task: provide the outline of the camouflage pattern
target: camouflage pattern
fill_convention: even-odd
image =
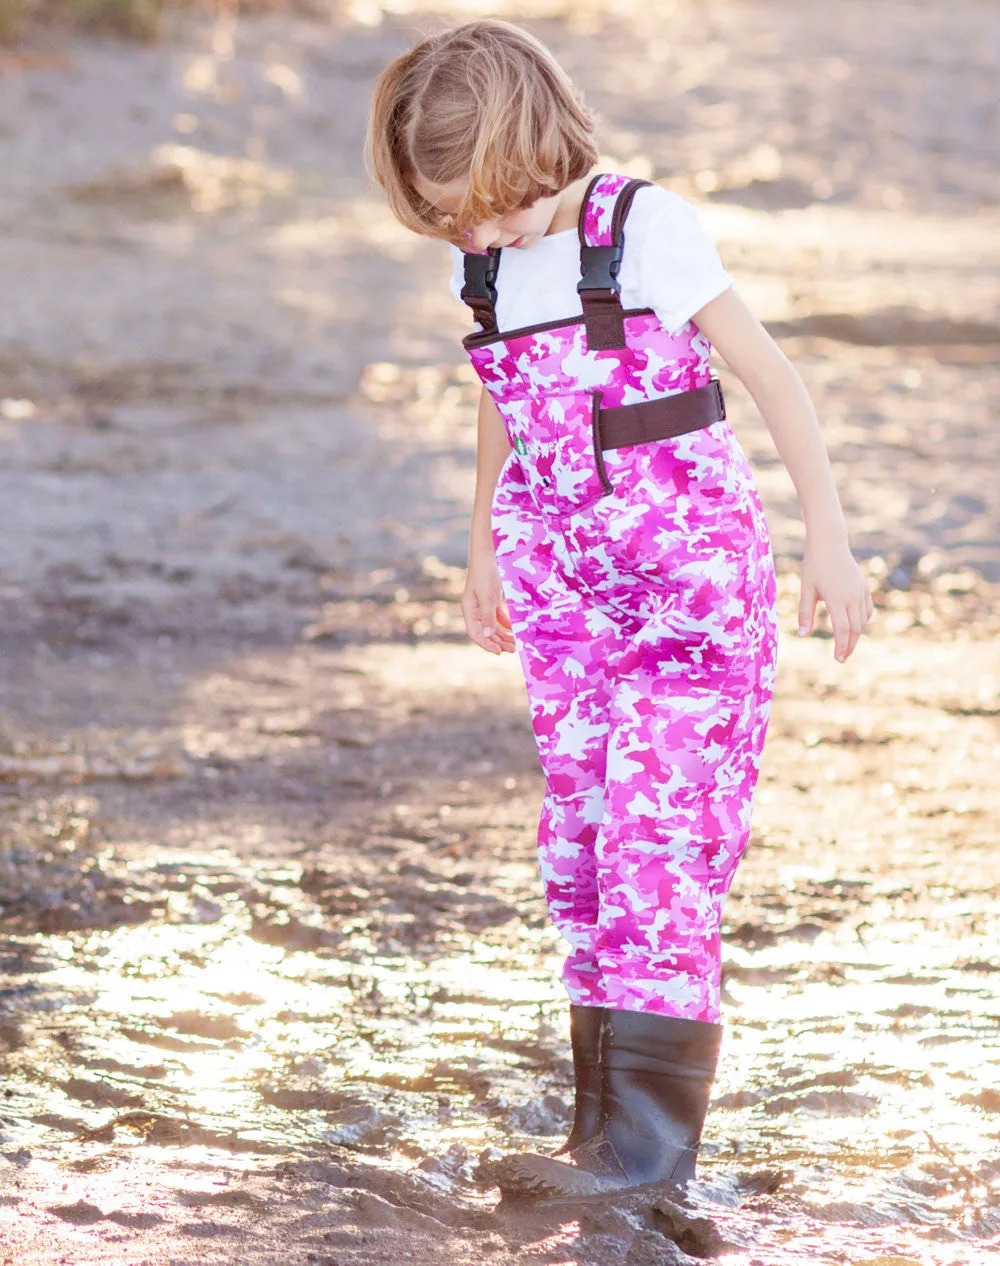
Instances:
[[[586,204],[583,210],[583,225],[586,244],[590,246],[612,245],[611,228],[613,213],[620,193],[628,182],[627,178],[612,174],[603,174],[591,186]]]
[[[709,382],[709,343],[691,321],[672,335],[650,314],[626,318],[626,350],[588,352],[583,322],[496,340],[470,349],[471,360],[504,419],[513,448],[498,481],[491,513],[497,560],[527,686],[534,732],[546,782],[538,839],[540,868],[551,918],[570,947],[562,975],[571,1002],[717,1022],[720,1014],[720,924],[724,901],[746,843],[773,687],[777,633],[775,579],[766,523],[749,465],[726,421],[683,436],[604,452],[607,493],[595,457],[592,429],[595,399],[608,407],[680,392]],[[606,175],[598,182],[583,221],[590,244],[605,244],[615,197],[626,178]]]

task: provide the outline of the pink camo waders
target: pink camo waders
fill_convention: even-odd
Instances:
[[[505,1158],[500,1183],[506,1199],[562,1196],[691,1177],[720,1045],[720,924],[725,898],[749,837],[751,810],[773,689],[777,630],[775,580],[766,522],[747,461],[726,420],[720,386],[710,373],[710,344],[691,320],[671,334],[651,309],[622,310],[617,279],[630,200],[643,182],[603,173],[587,189],[580,217],[582,315],[512,331],[498,332],[494,310],[501,251],[465,255],[465,298],[481,327],[462,342],[503,419],[512,448],[497,483],[491,516],[497,561],[527,686],[531,718],[546,784],[538,837],[540,869],[551,918],[570,948],[562,974],[570,1001],[578,1111],[563,1160],[531,1154]]]

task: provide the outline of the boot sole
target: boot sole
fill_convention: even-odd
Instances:
[[[630,1185],[625,1176],[598,1175],[543,1155],[523,1154],[506,1158],[497,1164],[496,1177],[504,1201],[540,1200],[594,1196],[622,1190]]]
[[[500,1188],[502,1201],[509,1203],[532,1201],[569,1201],[616,1194],[623,1191],[670,1188],[680,1192],[696,1174],[673,1174],[669,1177],[641,1182],[634,1182],[621,1172],[595,1172],[557,1159],[553,1156],[533,1153],[521,1153],[507,1156],[497,1164],[494,1181]],[[588,1159],[592,1164],[596,1158],[591,1155]]]

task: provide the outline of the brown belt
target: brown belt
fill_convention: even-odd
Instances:
[[[604,408],[595,399],[595,427],[600,436],[600,448],[607,450],[670,438],[699,429],[726,418],[725,404],[720,382],[714,378],[704,386],[665,397],[624,406]]]

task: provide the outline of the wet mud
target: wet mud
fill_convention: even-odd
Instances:
[[[274,19],[190,28],[154,50],[80,42],[0,61],[0,213],[8,303],[0,314],[0,497],[5,508],[0,571],[0,1263],[202,1263],[589,1262],[976,1266],[1000,1253],[1000,883],[996,871],[1000,544],[996,470],[1000,364],[995,171],[987,161],[990,6],[839,8],[852,22],[766,4],[672,8],[676,38],[667,49],[638,5],[511,8],[553,44],[605,115],[608,158],[696,198],[740,286],[801,370],[819,406],[856,548],[876,592],[878,621],[848,665],[836,666],[826,623],[807,641],[793,637],[800,532],[793,491],[745,394],[731,389],[733,423],[758,475],[779,562],[782,621],[778,686],[748,852],[725,910],[725,1040],[696,1183],[573,1202],[507,1206],[492,1179],[504,1151],[558,1147],[570,1123],[571,1069],[560,948],[542,902],[532,840],[542,788],[518,669],[467,644],[458,611],[472,465],[475,387],[455,348],[466,323],[446,292],[447,261],[395,228],[362,178],[357,150],[371,77],[432,16],[415,6],[346,6],[329,25]],[[605,81],[606,49],[660,66],[670,83]]]

